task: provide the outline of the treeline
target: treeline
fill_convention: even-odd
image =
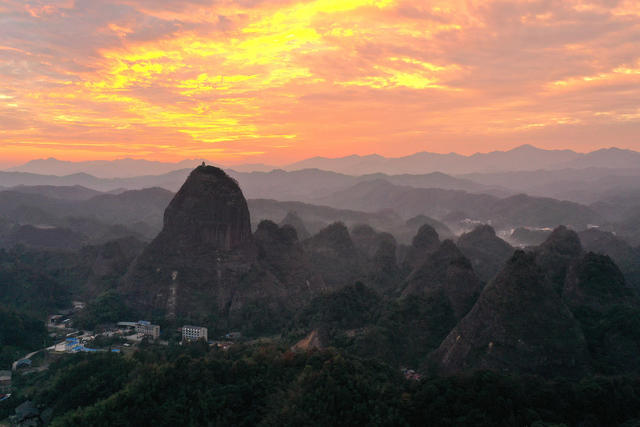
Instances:
[[[11,368],[12,362],[23,356],[26,352],[43,347],[48,341],[48,337],[46,329],[42,321],[25,313],[0,305],[0,370],[6,370]]]
[[[10,369],[12,363],[29,352],[40,348],[49,343],[45,322],[47,314],[71,305],[70,291],[69,286],[62,284],[70,281],[61,273],[59,266],[67,255],[46,252],[29,251],[19,246],[11,250],[0,249],[0,370]]]
[[[112,354],[75,355],[66,357],[52,365],[50,371],[21,378],[20,390],[12,406],[29,397],[43,410],[49,408],[53,410],[52,426],[171,425],[417,425],[452,426],[570,425],[593,426],[624,424],[628,426],[640,424],[640,378],[589,377],[578,381],[511,376],[481,371],[470,376],[432,377],[417,381],[405,381],[398,371],[378,362],[351,357],[332,349],[299,353],[273,346],[236,346],[225,352],[198,344],[185,347],[153,347],[140,350],[130,357]],[[3,403],[6,416],[8,404]]]
[[[322,344],[337,347],[357,356],[365,358],[374,358],[396,367],[402,366],[421,367],[428,353],[435,349],[455,324],[455,319],[449,306],[444,303],[440,294],[425,296],[411,296],[400,299],[383,297],[360,282],[333,292],[322,294],[314,298],[293,317],[284,334],[289,341],[301,338],[310,331],[317,330],[322,340]]]

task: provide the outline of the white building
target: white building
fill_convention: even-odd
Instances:
[[[206,327],[202,327],[189,325],[182,326],[182,341],[192,341],[201,340],[208,341],[208,331]]]

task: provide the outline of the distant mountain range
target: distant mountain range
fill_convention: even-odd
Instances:
[[[227,169],[227,173],[238,182],[248,198],[266,198],[284,201],[299,201],[315,204],[334,193],[364,182],[380,180],[396,185],[418,188],[435,188],[487,194],[500,197],[523,193],[533,196],[548,197],[586,204],[590,204],[613,197],[626,198],[637,193],[637,183],[640,178],[640,169],[589,168],[478,173],[454,176],[438,172],[422,174],[386,174],[380,173],[357,176],[316,169],[286,171],[279,169],[266,172],[245,172]],[[176,192],[192,169],[186,168],[159,175],[148,175],[120,178],[101,178],[83,173],[62,176],[0,171],[0,190],[18,186],[81,186],[102,192],[117,192],[153,187],[159,187]],[[640,205],[633,196],[631,206]],[[93,194],[87,193],[87,198]]]
[[[640,164],[640,153],[632,150],[613,148],[602,149],[587,153],[580,153],[570,150],[546,150],[527,145],[523,145],[507,151],[495,151],[487,153],[478,153],[467,156],[454,153],[445,154],[422,152],[403,157],[384,157],[376,154],[363,156],[355,155],[338,158],[314,157],[280,167],[262,164],[235,165],[227,168],[240,172],[266,172],[276,169],[291,171],[306,169],[317,169],[352,175],[362,175],[380,173],[396,175],[401,174],[424,174],[434,172],[453,174],[488,173],[518,171],[596,168],[627,169],[638,169]],[[162,162],[137,159],[119,159],[111,161],[99,160],[94,161],[72,162],[50,158],[30,161],[23,165],[8,169],[8,171],[60,176],[84,173],[103,178],[126,178],[147,175],[159,175],[181,169],[191,169],[201,163],[204,159],[191,159],[178,162]]]
[[[468,179],[458,178],[437,172],[420,175],[397,175],[375,174],[355,176],[314,169],[293,171],[275,170],[268,172],[242,172],[228,169],[227,173],[239,182],[245,194],[251,198],[268,198],[282,200],[312,201],[359,183],[375,180],[385,180],[395,184],[426,188],[438,188],[490,193],[498,195],[506,195],[512,193],[497,185],[478,184]],[[18,186],[82,186],[102,192],[112,192],[153,187],[160,187],[176,192],[192,169],[181,169],[160,175],[149,175],[121,178],[101,178],[83,173],[62,176],[37,174],[22,172],[0,172],[0,186],[7,188]]]
[[[126,178],[147,175],[158,175],[168,173],[176,170],[188,168],[191,169],[204,161],[203,159],[188,159],[177,162],[164,162],[125,158],[110,161],[106,160],[99,160],[75,162],[59,160],[54,158],[38,159],[32,160],[22,165],[7,169],[7,171],[14,172],[22,172],[46,175],[64,176],[82,173],[91,175],[100,178]]]
[[[399,174],[421,174],[437,171],[450,174],[481,173],[515,171],[528,171],[542,169],[554,169],[600,167],[619,169],[637,169],[640,161],[640,152],[615,148],[602,149],[588,153],[580,153],[570,150],[543,150],[527,144],[507,151],[495,151],[487,153],[478,153],[468,156],[453,153],[445,154],[422,152],[405,157],[389,158],[377,155],[361,156],[354,155],[335,159],[329,158],[317,157],[294,163],[283,168],[289,170],[314,168],[355,175],[376,173]]]

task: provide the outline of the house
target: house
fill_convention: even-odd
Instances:
[[[206,327],[194,326],[190,325],[186,325],[182,327],[182,341],[194,341],[201,340],[208,341],[208,331]]]
[[[69,352],[74,352],[74,348],[79,346],[80,344],[79,339],[77,338],[66,338],[65,341],[65,346],[64,351]]]
[[[159,325],[154,325],[147,321],[141,321],[138,321],[135,327],[136,332],[141,338],[146,337],[150,338],[154,340],[159,338],[160,333],[160,329]]]
[[[138,335],[138,338],[142,338],[147,337],[155,340],[155,339],[159,338],[160,332],[160,326],[152,324],[147,321],[141,320],[137,322],[117,322],[118,327],[133,328]]]

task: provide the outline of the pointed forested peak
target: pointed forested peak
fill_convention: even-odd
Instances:
[[[628,284],[640,292],[640,250],[634,248],[623,239],[614,233],[592,228],[580,232],[579,235],[585,251],[590,251],[610,256],[623,273]]]
[[[465,233],[461,236],[459,240],[467,241],[478,240],[491,239],[497,236],[493,227],[487,224],[482,224],[475,227],[472,231]]]
[[[427,224],[434,228],[440,238],[450,238],[454,236],[453,232],[449,228],[449,227],[440,221],[434,219],[425,215],[421,214],[406,220],[406,226],[414,230],[414,234],[418,231],[422,225]]]
[[[483,287],[482,283],[475,273],[469,261],[451,240],[445,240],[435,252],[429,255],[423,263],[411,273],[407,280],[402,296],[406,297],[410,295],[431,295],[438,292],[443,294],[450,305],[456,317],[461,318],[472,306]]]
[[[570,375],[584,373],[588,359],[585,341],[580,327],[551,285],[540,267],[535,263],[535,255],[517,250],[502,270],[484,289],[472,309],[450,333],[440,346],[432,355],[432,361],[441,373],[451,373],[487,369],[498,371],[547,375]]]
[[[464,248],[471,248],[485,252],[498,252],[502,256],[505,252],[509,257],[513,252],[513,248],[505,241],[497,236],[492,226],[484,224],[486,225],[479,225],[471,231],[463,234],[457,239],[457,244],[464,253]]]
[[[440,244],[439,235],[431,225],[427,224],[423,224],[418,231],[412,242],[412,247],[419,249],[434,250],[438,248]]]
[[[354,226],[353,226],[350,232],[351,237],[354,241],[354,242],[358,241],[363,242],[374,241],[377,237],[378,234],[374,228],[367,224],[359,224]]]
[[[285,225],[289,225],[293,227],[296,231],[300,240],[304,240],[311,236],[303,220],[297,213],[293,211],[289,211],[282,221],[280,223],[281,226]]]
[[[562,225],[554,229],[550,236],[538,247],[542,250],[555,253],[559,255],[571,257],[579,257],[582,253],[582,246],[578,234],[574,231]]]
[[[355,246],[362,252],[370,257],[377,247],[379,242],[379,236],[374,228],[367,224],[359,224],[352,227],[350,234]]]
[[[452,240],[448,239],[443,241],[435,252],[431,255],[430,259],[435,260],[449,261],[453,261],[468,262],[464,256],[455,243]]]
[[[410,272],[417,268],[424,262],[428,255],[437,250],[440,246],[440,240],[438,234],[432,226],[428,224],[424,224],[420,228],[415,236],[402,261],[403,268],[408,272]]]
[[[494,229],[488,225],[480,225],[473,230],[460,236],[457,242],[458,246],[462,252],[472,263],[474,269],[483,280],[488,281],[494,277],[513,253],[513,247],[497,236]]]
[[[578,261],[570,266],[564,286],[562,297],[571,308],[584,307],[598,311],[604,311],[615,305],[626,305],[636,300],[634,291],[627,286],[623,274],[609,256],[589,252]]]
[[[311,237],[311,244],[328,244],[337,248],[341,248],[350,250],[353,249],[353,243],[348,230],[344,223],[340,222],[336,222],[324,228],[315,235]]]
[[[263,241],[266,240],[279,240],[283,242],[295,242],[298,240],[297,231],[292,226],[288,225],[279,226],[274,222],[270,220],[262,220],[259,224],[254,235],[255,239]]]
[[[380,246],[382,242],[389,242],[395,249],[396,242],[395,238],[389,233],[376,231],[374,228],[366,224],[362,224],[352,227],[350,233],[351,239],[356,247],[360,252],[362,254],[369,259],[373,257]]]
[[[350,284],[362,276],[362,260],[349,234],[347,227],[341,221],[328,226],[321,230],[315,235],[303,242],[305,249],[309,255],[314,273],[318,274],[323,278],[326,285],[332,288],[338,288]]]
[[[542,269],[551,282],[555,290],[560,294],[564,285],[566,274],[570,264],[580,258],[583,254],[582,246],[579,238],[576,232],[563,226],[558,226],[543,243],[534,250],[536,257],[536,262]]]

